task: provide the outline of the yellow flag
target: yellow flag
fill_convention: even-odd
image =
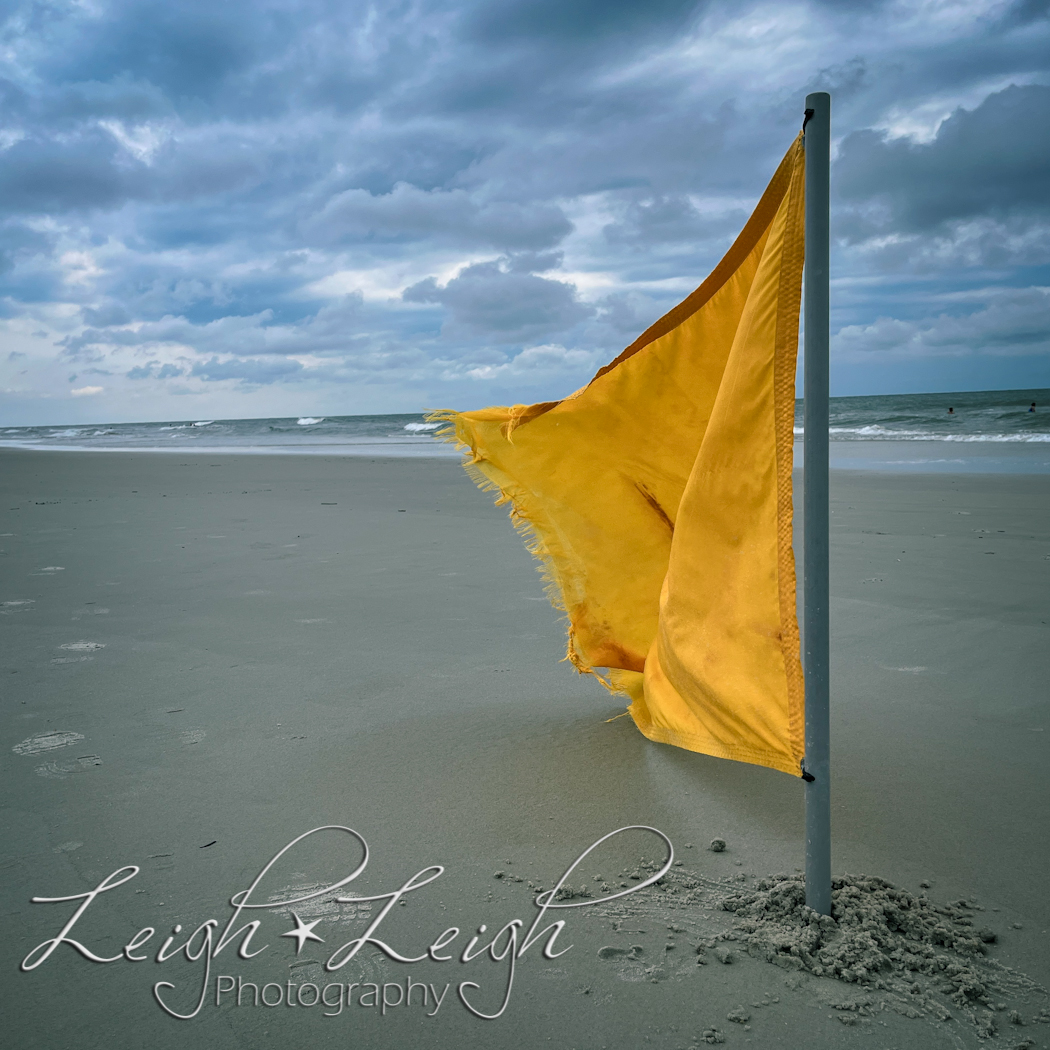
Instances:
[[[630,713],[641,732],[651,739],[712,755],[757,763],[798,775],[803,751],[803,687],[795,604],[791,488],[795,377],[804,234],[804,155],[801,135],[792,145],[737,240],[699,288],[645,332],[586,386],[561,401],[431,415],[455,424],[441,435],[470,451],[464,465],[479,484],[496,492],[542,566],[551,599],[568,618],[568,660],[631,698]]]

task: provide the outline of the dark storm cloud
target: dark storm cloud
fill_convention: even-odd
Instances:
[[[171,364],[160,365],[159,361],[152,361],[147,364],[133,368],[126,373],[127,378],[134,379],[163,379],[179,377],[185,374],[185,370]]]
[[[589,47],[611,38],[629,36],[635,40],[681,28],[696,11],[707,5],[693,0],[649,0],[644,6],[630,0],[508,0],[497,5],[478,5],[465,19],[468,34],[489,45],[526,41],[539,42],[545,46],[562,44],[575,47]]]
[[[116,164],[118,151],[111,137],[96,128],[72,136],[74,140],[61,142],[51,138],[24,138],[0,153],[0,208],[7,212],[60,213],[72,210],[113,207],[142,191],[142,183],[137,166]]]
[[[692,244],[738,230],[748,218],[745,211],[733,211],[716,219],[705,219],[686,195],[679,194],[666,194],[630,201],[623,218],[604,227],[603,234],[611,244],[632,246],[644,251],[657,244],[680,243]]]
[[[55,85],[51,91],[30,93],[0,79],[0,102],[9,121],[15,119],[31,121],[38,127],[55,131],[77,127],[81,121],[112,119],[130,122],[170,118],[176,115],[175,107],[160,88],[122,73],[105,80],[87,80]]]
[[[266,56],[265,37],[277,30],[280,13],[268,9],[268,5],[217,4],[206,0],[167,0],[163,5],[141,0],[137,3],[102,3],[92,10],[55,5],[41,15],[41,37],[50,43],[38,67],[52,78],[69,82],[105,80],[117,73],[153,84],[171,98],[183,99],[205,99],[214,95],[218,87]]]
[[[449,329],[467,336],[481,335],[497,343],[516,343],[524,341],[545,341],[593,315],[594,309],[578,301],[575,287],[565,282],[543,278],[517,269],[512,261],[497,260],[469,266],[441,287],[432,276],[408,288],[402,294],[406,302],[437,303],[448,308],[450,315]]]
[[[883,202],[888,210],[888,224],[897,229],[923,232],[948,221],[983,216],[1005,216],[1021,213],[1050,214],[1050,86],[1009,87],[988,97],[972,111],[960,109],[941,124],[932,143],[917,145],[901,139],[890,141],[873,130],[856,131],[843,142],[835,169],[835,185],[843,200]]]
[[[132,319],[131,315],[123,305],[118,303],[102,304],[99,308],[84,307],[81,312],[84,320],[87,325],[98,328],[123,325],[128,324]]]
[[[362,189],[347,190],[331,198],[320,212],[307,220],[301,228],[307,243],[330,245],[383,242],[408,243],[429,240],[460,247],[545,248],[559,243],[572,228],[563,212],[555,205],[540,203],[519,204],[513,201],[479,201],[463,190],[425,191],[406,183],[397,183],[390,193],[375,196]]]
[[[799,126],[806,90],[835,93],[837,275],[854,283],[837,308],[849,345],[880,346],[901,322],[916,353],[938,353],[937,332],[964,337],[946,318],[974,315],[990,346],[1039,326],[1041,300],[975,300],[946,310],[943,297],[962,271],[999,267],[1006,281],[1048,284],[1050,277],[1016,268],[1050,266],[1050,225],[1045,188],[1050,177],[1050,25],[1043,0],[970,0],[969,4],[728,0],[399,0],[391,5],[327,0],[102,0],[89,4],[29,1],[0,16],[0,210],[7,215],[0,251],[0,315],[48,333],[38,343],[64,358],[103,363],[140,393],[151,383],[261,385],[434,384],[475,400],[521,387],[551,397],[583,380],[701,280],[730,244]],[[920,271],[940,283],[893,316],[865,280]]]
[[[8,222],[0,226],[0,273],[8,272],[21,262],[26,262],[47,252],[53,247],[53,238],[41,231],[33,229],[17,222]]]
[[[209,381],[236,380],[250,384],[261,385],[287,381],[303,371],[303,367],[298,361],[242,358],[220,361],[214,358],[194,365],[191,372],[193,376]]]
[[[1035,21],[1045,19],[1050,11],[1050,0],[1022,0],[1011,8],[1006,17],[1007,23],[1023,26]]]

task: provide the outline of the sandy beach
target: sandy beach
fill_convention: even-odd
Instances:
[[[231,1046],[678,1048],[715,1042],[760,1047],[1042,1047],[1050,1043],[1050,899],[1050,689],[1050,477],[1046,474],[832,472],[834,872],[877,876],[954,913],[953,922],[994,933],[980,959],[995,987],[981,1002],[933,1007],[937,989],[924,983],[907,1009],[899,989],[828,978],[761,958],[721,901],[762,891],[760,880],[803,866],[802,783],[783,774],[651,744],[620,714],[625,704],[563,662],[563,629],[508,518],[447,458],[2,451],[3,801],[4,1027],[13,1048]],[[509,995],[507,959],[458,960],[470,936],[480,949],[513,918],[532,925],[537,890],[550,890],[576,858],[605,834],[633,824],[659,829],[674,846],[674,862],[662,882],[604,904],[598,898],[642,883],[663,864],[664,842],[651,832],[627,832],[593,851],[567,880],[580,907],[548,912],[541,926],[566,921],[547,959],[546,935],[519,957]],[[153,960],[176,923],[172,952],[209,918],[225,929],[233,895],[249,888],[271,858],[300,835],[328,824],[352,828],[369,844],[368,866],[351,884],[290,906],[283,903],[335,885],[363,861],[361,842],[340,831],[318,832],[287,852],[262,879],[236,927],[258,918],[257,958],[237,957],[238,938],[214,958],[204,985],[204,959]],[[141,871],[93,898],[69,936],[113,963],[92,963],[66,942],[27,973],[18,964],[60,932],[82,900],[32,904],[30,898],[83,895],[129,864]],[[341,968],[323,967],[390,906],[373,936],[420,963],[396,963],[368,943]],[[396,900],[335,904],[334,897],[387,895],[433,864],[444,872]],[[338,1008],[310,1002],[342,981]],[[285,932],[319,919],[301,948]],[[272,1005],[256,1004],[248,984],[269,986]],[[464,932],[445,948],[432,948],[452,926]],[[122,953],[144,927],[160,932]],[[393,1004],[410,980],[428,985]]]

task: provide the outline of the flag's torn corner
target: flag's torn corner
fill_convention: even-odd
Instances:
[[[426,413],[427,422],[448,422],[454,424],[436,432],[434,436],[453,445],[466,453],[462,464],[468,475],[482,491],[496,493],[495,506],[510,505],[509,517],[529,553],[537,560],[545,595],[552,607],[565,615],[567,642],[565,661],[570,662],[579,673],[593,675],[610,691],[621,692],[598,668],[590,666],[577,649],[574,625],[565,603],[556,560],[548,545],[543,519],[530,517],[527,500],[521,486],[502,471],[479,450],[474,432],[464,419],[465,414],[449,410],[437,410]],[[473,417],[499,412],[494,418],[505,441],[513,443],[512,434],[527,413],[531,419],[540,414],[534,410],[555,406],[557,401],[538,405],[519,405],[488,409],[468,414]]]
[[[465,468],[482,489],[497,492],[497,504],[510,503],[512,521],[540,565],[550,600],[568,619],[567,658],[582,672],[596,675],[609,690],[629,694],[632,719],[648,738],[708,754],[770,766],[798,776],[803,748],[803,689],[795,599],[791,485],[795,378],[804,235],[804,157],[801,137],[791,146],[735,244],[703,283],[577,392],[560,401],[428,414],[428,420],[453,424],[435,435],[466,451]]]

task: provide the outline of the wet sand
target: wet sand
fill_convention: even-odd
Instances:
[[[619,714],[624,704],[562,662],[563,630],[507,517],[447,459],[2,452],[3,595],[3,793],[4,1029],[17,1047],[265,1046],[690,1047],[715,1030],[730,1044],[770,1047],[948,1047],[984,1045],[963,1008],[947,1020],[906,1016],[877,991],[772,965],[715,936],[731,927],[720,899],[773,873],[793,874],[802,863],[802,783],[781,774],[650,744]],[[974,922],[998,934],[988,956],[1046,986],[1050,981],[1048,746],[1050,742],[1050,476],[836,473],[832,490],[834,872],[877,875],[937,903],[966,899]],[[658,827],[675,846],[674,879],[611,903],[547,913],[566,922],[553,960],[542,957],[543,939],[520,958],[506,1011],[491,1022],[474,1017],[456,995],[459,981],[480,1013],[498,1011],[506,988],[507,963],[457,961],[468,934],[536,916],[532,898],[603,834],[631,824]],[[292,839],[322,825],[351,826],[369,842],[369,866],[351,886],[290,907],[243,913],[236,928],[259,918],[258,958],[237,959],[236,942],[213,959],[206,1002],[193,1020],[172,1020],[153,999],[153,984],[177,1013],[194,1009],[202,962],[152,960],[173,924],[184,926],[175,948],[206,919],[229,920],[230,900]],[[251,900],[284,902],[339,881],[362,857],[349,835],[327,831],[304,841],[274,866]],[[330,974],[320,964],[367,929],[386,902],[333,905],[334,896],[386,894],[431,864],[445,872],[394,906],[374,935],[409,956],[423,953],[446,927],[462,928],[448,962],[394,963],[370,947]],[[29,950],[56,936],[79,902],[30,904],[30,897],[82,895],[125,864],[142,869],[126,883],[97,896],[69,935],[101,956],[116,956],[142,927],[158,929],[137,961],[92,964],[65,943],[29,974],[17,970]],[[569,880],[595,896],[643,881],[664,855],[655,835],[633,832],[596,851]],[[1018,983],[998,1016],[999,1046],[1050,1044],[1050,1025],[1036,1021],[1047,1000]],[[285,1004],[302,986],[359,983],[342,1010]],[[217,976],[280,990],[279,1007],[214,997]],[[368,1007],[371,984],[394,998],[407,979],[434,985],[428,1005]],[[322,938],[295,950],[293,910]]]

